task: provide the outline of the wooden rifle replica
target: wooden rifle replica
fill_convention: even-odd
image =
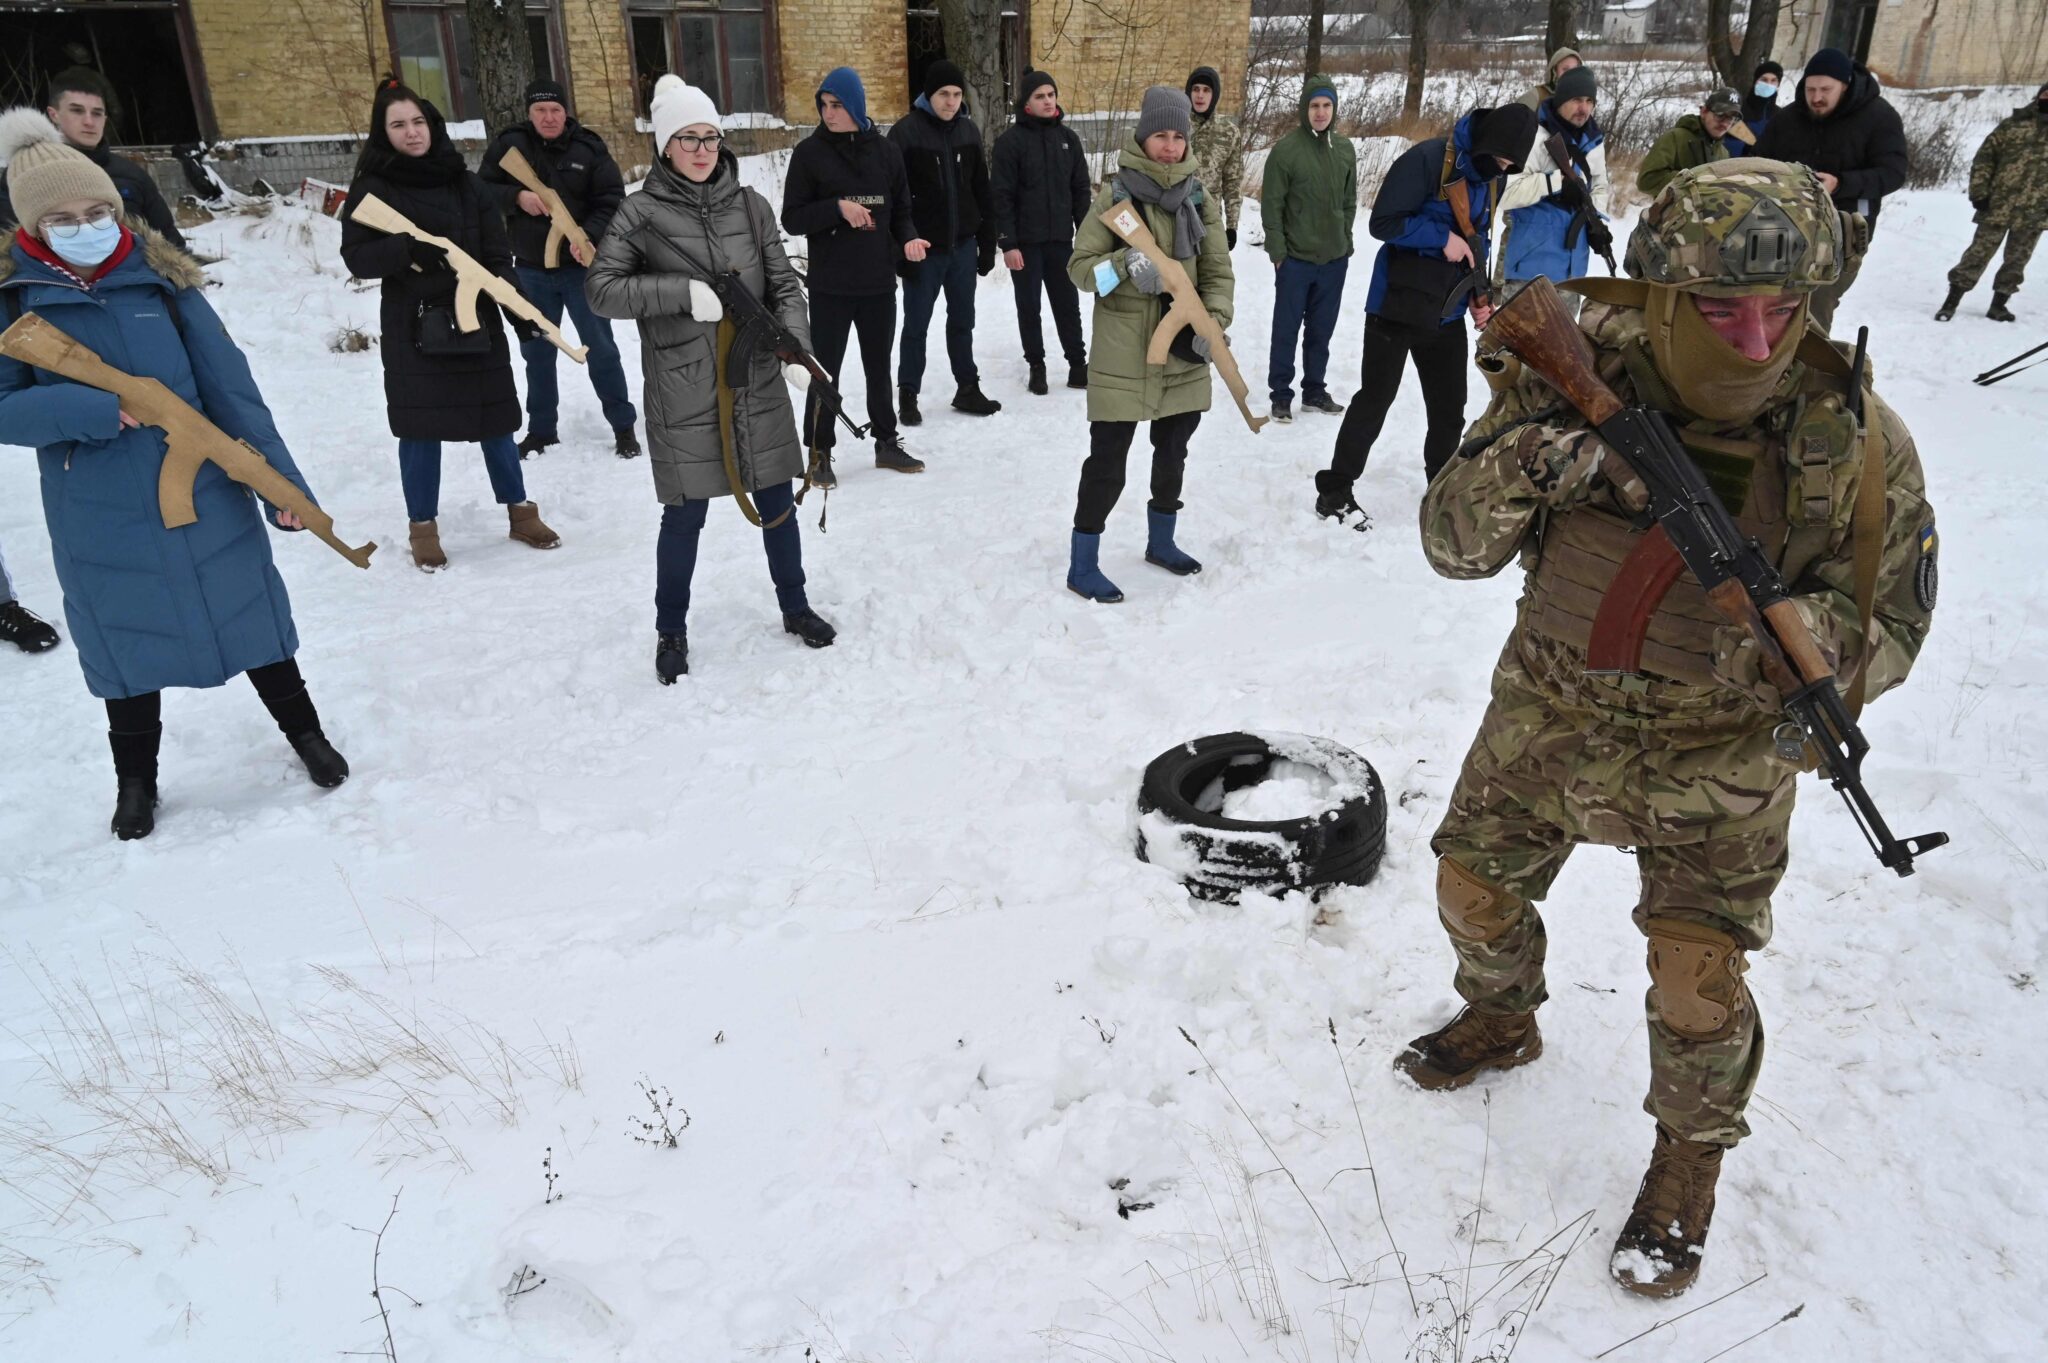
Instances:
[[[1814,751],[1882,864],[1902,877],[1913,873],[1915,857],[1949,842],[1945,832],[1895,839],[1861,781],[1860,765],[1870,746],[1837,687],[1834,671],[1789,596],[1786,585],[1754,539],[1745,537],[1674,433],[1667,416],[1648,407],[1627,407],[1597,374],[1588,343],[1547,278],[1537,278],[1494,314],[1484,333],[1547,382],[1590,422],[1602,442],[1648,489],[1649,540],[1664,537],[1721,615],[1747,632],[1760,651],[1763,675],[1779,692],[1798,735],[1787,735],[1796,754],[1802,739]]]
[[[594,258],[594,249],[588,236],[570,213],[557,191],[543,183],[531,165],[517,148],[508,148],[498,164],[523,186],[542,200],[552,224],[545,243],[544,264],[547,269],[559,267],[562,246],[565,241],[585,255]]]
[[[352,548],[335,534],[332,518],[245,442],[231,437],[156,379],[131,375],[109,365],[90,349],[36,313],[26,313],[0,334],[0,354],[120,398],[121,409],[141,424],[159,428],[165,432],[166,452],[159,476],[158,498],[161,517],[167,530],[197,523],[193,486],[202,462],[213,461],[229,478],[254,490],[274,506],[292,512],[308,529],[359,568],[368,569],[375,542]]]
[[[1157,366],[1166,364],[1172,344],[1183,328],[1190,327],[1210,343],[1210,360],[1218,370],[1250,430],[1256,434],[1270,418],[1253,414],[1248,402],[1249,389],[1228,346],[1225,334],[1201,302],[1200,294],[1183,264],[1159,246],[1133,202],[1114,203],[1099,218],[1114,235],[1152,260],[1159,273],[1164,290],[1174,300],[1152,335],[1146,354],[1147,364]]]
[[[458,278],[454,310],[459,330],[474,334],[480,326],[477,310],[478,293],[487,294],[510,315],[519,317],[539,328],[555,346],[579,364],[586,362],[587,347],[570,345],[560,329],[520,294],[515,286],[478,263],[451,240],[424,231],[374,195],[365,195],[351,213],[351,220],[393,235],[407,235],[440,247],[447,253],[449,265]]]

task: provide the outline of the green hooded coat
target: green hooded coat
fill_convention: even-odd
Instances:
[[[1311,130],[1307,105],[1317,94],[1336,99],[1333,84],[1315,75],[1305,80],[1299,107],[1299,125],[1270,150],[1264,170],[1260,193],[1267,255],[1276,263],[1291,257],[1319,265],[1348,257],[1353,252],[1353,227],[1358,201],[1356,150],[1350,140],[1335,134],[1335,123],[1321,134]]]

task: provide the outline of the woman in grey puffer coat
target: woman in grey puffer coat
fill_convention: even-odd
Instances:
[[[666,686],[688,671],[686,621],[698,544],[711,500],[735,491],[725,463],[716,377],[718,326],[724,310],[709,279],[730,272],[809,348],[807,311],[801,283],[786,257],[773,211],[758,193],[739,184],[737,160],[721,146],[717,110],[705,93],[668,74],[655,87],[652,114],[660,154],[641,191],[627,197],[602,239],[586,280],[587,299],[600,316],[635,319],[641,334],[650,461],[663,514],[657,545],[657,678]],[[767,557],[786,631],[817,649],[832,644],[836,631],[808,606],[792,483],[803,471],[803,455],[785,375],[774,354],[762,351],[747,375],[727,374],[734,391],[732,423],[738,479],[759,508]],[[802,386],[807,372],[791,365],[787,377]]]

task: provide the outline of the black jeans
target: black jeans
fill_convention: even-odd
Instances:
[[[897,425],[893,402],[890,359],[896,328],[896,295],[892,292],[872,295],[840,295],[813,292],[810,297],[810,317],[814,355],[835,379],[841,376],[850,330],[857,330],[866,390],[867,410],[874,440],[896,437]],[[834,449],[836,421],[825,421],[814,394],[806,400],[805,431],[807,445],[826,451]]]
[[[1082,533],[1101,534],[1126,480],[1126,460],[1136,432],[1138,422],[1091,422],[1091,451],[1083,465],[1073,528]],[[1181,509],[1180,497],[1189,442],[1201,419],[1201,412],[1190,412],[1157,419],[1149,423],[1152,452],[1150,508],[1171,514]]]
[[[1029,364],[1041,364],[1046,360],[1038,298],[1042,289],[1050,304],[1064,356],[1070,367],[1086,366],[1086,353],[1080,317],[1079,294],[1066,273],[1072,243],[1020,243],[1017,248],[1024,260],[1023,268],[1011,273],[1024,360]]]
[[[320,727],[295,657],[281,661],[248,670],[246,676],[287,737],[294,737]],[[123,698],[111,698],[104,701],[110,732],[145,735],[161,728],[161,691],[154,691]]]
[[[657,541],[656,627],[659,633],[685,633],[700,539],[711,500],[693,499],[664,506]],[[808,609],[798,518],[792,513],[772,528],[762,528],[763,543],[780,610],[786,614]],[[787,482],[759,488],[752,496],[763,521],[771,522],[794,505],[793,485]]]
[[[1463,320],[1420,328],[1369,315],[1364,332],[1361,387],[1349,406],[1339,431],[1330,469],[1317,473],[1317,487],[1326,493],[1346,493],[1361,474],[1400,387],[1406,362],[1412,357],[1419,378],[1428,423],[1423,448],[1426,475],[1431,481],[1454,453],[1462,433],[1467,390],[1468,350]]]

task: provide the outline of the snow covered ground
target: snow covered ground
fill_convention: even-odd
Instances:
[[[910,443],[931,472],[907,479],[845,457],[826,535],[804,514],[812,600],[842,634],[814,653],[781,633],[754,532],[717,507],[696,584],[692,675],[671,690],[651,678],[654,505],[646,464],[617,462],[588,388],[565,376],[564,445],[526,469],[562,549],[544,556],[508,542],[474,450],[451,451],[443,491],[444,575],[412,572],[375,354],[329,354],[338,326],[374,327],[376,296],[346,286],[332,223],[290,210],[202,229],[224,315],[251,355],[283,430],[343,531],[385,546],[364,575],[306,536],[279,543],[314,695],[356,776],[331,795],[311,788],[246,686],[169,697],[159,831],[141,844],[112,842],[105,725],[69,654],[0,657],[6,736],[0,807],[0,1358],[201,1361],[383,1356],[372,1259],[403,1363],[565,1360],[1338,1360],[1504,1356],[1696,1363],[1799,1310],[1735,1358],[2038,1359],[2043,1335],[2043,871],[2048,494],[2038,473],[2048,368],[1981,390],[1968,377],[2041,338],[2035,292],[2017,328],[1984,321],[1985,290],[1947,327],[1928,320],[1970,223],[1958,192],[1898,195],[1840,321],[1870,324],[1880,388],[1916,431],[1943,529],[1943,609],[1912,684],[1872,709],[1869,784],[1898,831],[1953,834],[1906,882],[1881,872],[1833,796],[1808,786],[1772,944],[1751,975],[1772,1037],[1750,1139],[1730,1157],[1702,1283],[1673,1306],[1626,1297],[1603,1266],[1651,1145],[1631,860],[1597,848],[1575,857],[1551,899],[1553,993],[1544,1060],[1465,1094],[1427,1095],[1395,1082],[1390,1055],[1453,1009],[1427,845],[1479,712],[1517,587],[1437,580],[1416,545],[1421,404],[1405,389],[1359,493],[1379,522],[1365,537],[1314,520],[1309,482],[1337,428],[1319,417],[1251,436],[1225,407],[1195,437],[1181,537],[1208,570],[1185,582],[1143,564],[1142,456],[1103,552],[1129,603],[1096,608],[1061,589],[1068,518],[1086,435],[1081,394],[1025,395],[1007,281],[982,281],[978,351],[999,418],[956,417],[935,383]],[[1393,803],[1380,879],[1326,899],[1201,905],[1131,853],[1134,791],[1145,762],[1188,736],[1246,727],[1329,735],[1377,764]],[[0,530],[25,601],[56,613],[31,458],[0,459]],[[1239,247],[1239,355],[1260,375],[1272,277],[1250,231]],[[1356,384],[1365,256],[1352,278],[1332,380],[1341,400]],[[673,1097],[670,1149],[638,1084]]]

